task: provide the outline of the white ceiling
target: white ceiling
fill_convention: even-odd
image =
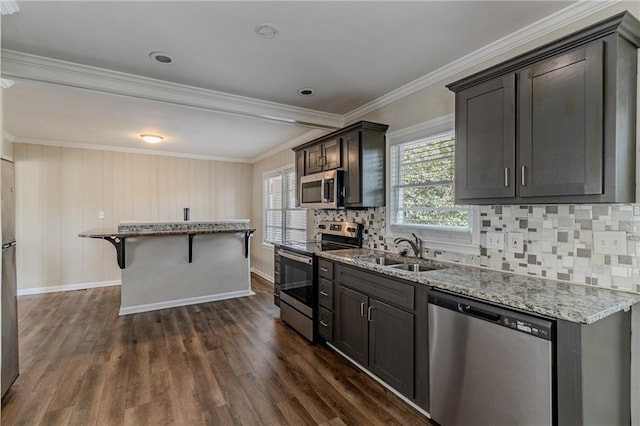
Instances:
[[[568,6],[571,2],[560,1],[338,2],[106,2],[59,2],[18,1],[19,13],[2,17],[2,48],[276,103],[333,114],[338,117],[511,33]],[[152,149],[210,156],[249,160],[307,132],[309,127],[272,122],[182,106],[24,80],[18,76],[16,86],[4,92],[5,130],[20,139],[53,140],[142,148],[137,136],[144,131],[151,130],[167,136],[166,143]],[[280,31],[275,39],[262,39],[255,34],[254,27],[261,22],[273,23]],[[147,57],[151,51],[165,51],[175,61],[167,66],[155,63]],[[296,91],[303,87],[315,88],[316,94],[304,99]]]

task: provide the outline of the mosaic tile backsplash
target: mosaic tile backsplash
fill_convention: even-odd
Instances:
[[[536,205],[480,206],[481,224],[480,255],[461,254],[449,251],[437,250],[425,245],[424,257],[455,262],[516,273],[636,292],[640,292],[640,204],[618,204],[612,205]],[[347,220],[364,224],[363,247],[397,252],[405,246],[397,247],[393,242],[393,238],[385,238],[386,228],[385,207],[360,210],[316,210],[314,216],[316,239],[319,239],[318,225],[321,220]],[[626,233],[627,255],[601,254],[595,252],[593,236],[596,231],[622,231]],[[512,253],[505,250],[487,249],[486,244],[486,232],[503,232],[507,241],[507,232],[523,233],[524,253]]]

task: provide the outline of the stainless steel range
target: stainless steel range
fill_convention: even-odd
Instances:
[[[316,339],[317,333],[318,289],[317,252],[362,247],[362,225],[350,222],[342,222],[322,221],[319,226],[321,233],[321,240],[317,242],[300,242],[290,241],[275,245],[274,272],[274,303],[281,307],[281,319],[313,343]]]

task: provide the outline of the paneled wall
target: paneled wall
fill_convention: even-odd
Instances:
[[[18,287],[24,289],[119,280],[120,274],[115,261],[115,250],[107,242],[77,237],[78,233],[91,228],[113,228],[122,220],[182,220],[184,207],[191,208],[191,220],[242,219],[252,218],[252,164],[213,161],[24,144],[14,144],[13,155],[16,166],[16,216]],[[105,219],[97,218],[100,211],[104,211]]]

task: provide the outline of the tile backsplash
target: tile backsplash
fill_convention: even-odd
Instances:
[[[640,204],[616,204],[612,205],[538,205],[480,206],[481,236],[480,255],[464,254],[441,250],[425,245],[427,258],[433,258],[516,273],[637,292],[640,292]],[[391,238],[385,239],[386,225],[385,207],[358,210],[315,210],[314,217],[316,239],[319,239],[318,225],[321,220],[347,220],[364,224],[363,247],[396,252],[403,247],[397,247]],[[626,233],[626,254],[600,254],[594,248],[594,231],[622,231]],[[506,250],[488,249],[486,243],[486,232],[503,232],[506,243],[508,233],[517,232],[523,235],[524,253],[512,253]]]

